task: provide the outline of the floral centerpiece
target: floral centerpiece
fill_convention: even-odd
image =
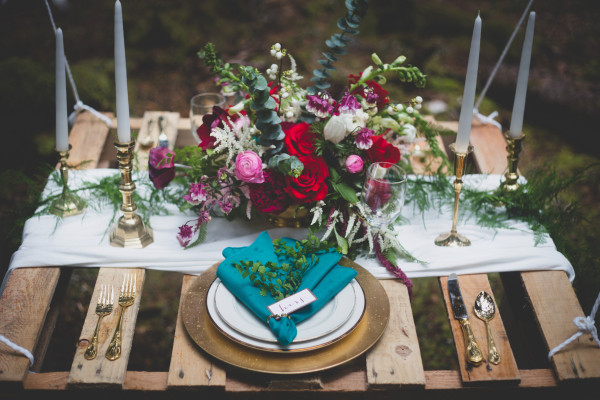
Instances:
[[[173,151],[163,148],[152,149],[150,159],[150,175],[157,187],[164,187],[175,175],[175,162],[184,165],[184,174],[188,185],[184,207],[196,209],[198,218],[182,226],[177,235],[182,246],[189,247],[200,241],[193,236],[211,220],[211,213],[217,210],[231,217],[255,218],[259,214],[274,216],[290,211],[298,215],[306,215],[311,234],[319,233],[321,242],[329,242],[344,254],[356,255],[360,251],[374,252],[387,268],[403,276],[393,263],[398,255],[410,257],[397,241],[391,229],[375,229],[367,223],[360,195],[367,167],[376,161],[409,166],[409,146],[421,134],[431,141],[434,149],[432,128],[419,112],[423,101],[420,96],[394,103],[383,86],[390,74],[419,87],[424,87],[426,78],[417,67],[406,65],[406,57],[401,56],[386,64],[376,54],[372,55],[372,64],[356,75],[350,75],[343,94],[338,98],[328,92],[330,71],[334,70],[333,64],[345,51],[344,47],[364,13],[365,1],[347,1],[348,14],[337,22],[342,32],[334,35],[326,42],[330,49],[319,62],[323,68],[314,71],[313,86],[304,88],[293,56],[279,42],[269,49],[275,62],[263,73],[256,68],[223,62],[212,45],[208,44],[200,54],[223,90],[237,95],[240,102],[225,109],[214,106],[212,113],[203,116],[203,123],[197,130],[199,145]]]

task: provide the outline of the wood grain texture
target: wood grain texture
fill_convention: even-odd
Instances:
[[[131,349],[137,316],[140,304],[145,275],[145,270],[141,268],[130,269],[120,268],[100,268],[94,291],[80,337],[78,345],[71,368],[68,383],[69,387],[79,388],[84,387],[121,388],[125,379],[129,356]],[[124,278],[127,273],[133,273],[136,277],[136,295],[134,304],[125,309],[123,322],[122,351],[121,357],[114,361],[109,360],[104,356],[111,340],[117,324],[119,316],[118,296]],[[112,313],[103,319],[99,335],[99,347],[98,356],[92,360],[86,360],[83,355],[95,328],[98,319],[95,310],[101,284],[112,285],[115,291],[115,305]]]
[[[167,385],[170,388],[187,388],[207,386],[218,387],[224,388],[226,383],[226,375],[225,370],[218,365],[208,356],[192,341],[188,335],[182,319],[182,309],[181,305],[184,297],[196,276],[186,275],[183,278],[180,305],[178,312],[171,359],[168,376]]]
[[[397,388],[404,386],[409,387],[425,387],[424,369],[409,296],[406,286],[397,280],[382,280],[381,283],[386,292],[390,302],[390,318],[384,335],[368,353],[366,359],[367,382],[370,389]]]
[[[498,128],[493,125],[485,125],[474,119],[472,126],[470,141],[474,148],[473,153],[473,158],[479,172],[483,174],[505,174],[508,163],[507,161],[508,153],[506,149],[506,140]]]
[[[20,268],[12,271],[0,299],[0,332],[9,340],[33,353],[35,347],[44,323],[60,274],[59,268]],[[9,382],[22,382],[29,370],[29,359],[23,355],[11,349],[4,344],[0,342],[0,381]]]
[[[475,338],[484,356],[484,362],[478,366],[473,366],[467,363],[465,355],[464,335],[458,321],[454,317],[447,289],[448,277],[439,277],[440,284],[444,298],[449,320],[454,338],[462,380],[465,385],[476,384],[486,384],[503,382],[507,384],[514,384],[520,382],[520,374],[499,312],[490,322],[490,327],[497,347],[501,357],[501,362],[497,365],[490,364],[491,370],[488,370],[485,360],[487,359],[487,331],[484,323],[475,316],[473,308],[477,294],[481,291],[485,291],[494,297],[486,274],[475,274],[471,275],[460,275],[458,279],[461,292],[469,318],[470,324]]]
[[[535,272],[522,272],[521,276],[530,301],[535,313],[541,332],[549,351],[563,342],[577,332],[577,328],[573,323],[574,318],[579,316],[586,317],[565,273],[561,271]],[[600,348],[592,339],[590,334],[584,334],[552,357],[552,364],[554,368],[559,382],[579,380],[600,380]]]
[[[86,111],[79,114],[75,123],[70,133],[69,139],[72,149],[69,154],[68,164],[74,166],[78,166],[78,169],[88,169],[97,168],[106,141],[109,140],[109,128],[104,122],[89,112]],[[110,118],[114,117],[112,113],[103,113]]]

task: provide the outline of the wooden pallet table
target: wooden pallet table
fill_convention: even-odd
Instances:
[[[230,368],[203,352],[188,336],[179,309],[168,371],[150,372],[128,370],[128,360],[140,301],[145,283],[145,269],[141,266],[132,269],[100,268],[85,322],[81,328],[80,345],[73,349],[72,366],[68,372],[28,373],[40,370],[56,321],[60,296],[69,284],[70,268],[53,267],[23,268],[13,271],[0,300],[0,333],[34,353],[36,365],[30,366],[28,360],[0,343],[0,396],[35,397],[46,394],[57,394],[62,397],[77,398],[108,393],[113,397],[149,397],[166,398],[174,395],[201,398],[206,395],[230,398],[278,398],[282,396],[326,398],[389,398],[416,394],[425,398],[441,398],[449,395],[480,394],[490,398],[511,396],[529,397],[533,394],[551,394],[584,393],[590,388],[597,390],[600,386],[600,350],[586,334],[554,356],[551,363],[543,366],[518,366],[518,356],[535,342],[547,352],[577,331],[572,318],[585,315],[564,272],[544,271],[500,274],[506,297],[514,302],[511,321],[504,321],[500,315],[491,320],[491,329],[504,361],[490,373],[485,367],[471,368],[464,362],[462,332],[452,316],[446,292],[447,277],[439,278],[459,360],[459,370],[425,370],[418,340],[427,340],[427,332],[418,332],[415,326],[412,307],[406,288],[394,279],[381,281],[390,301],[391,313],[388,327],[379,342],[364,355],[344,365],[320,373],[286,376],[258,374]],[[118,287],[125,272],[136,273],[139,297],[124,319],[123,356],[113,363],[102,357],[91,361],[83,359],[83,353],[97,321],[94,308],[102,284],[111,283]],[[115,167],[113,137],[106,125],[89,113],[81,113],[70,134],[71,151],[69,163],[83,162],[81,168]],[[473,158],[480,173],[503,173],[506,166],[505,140],[496,127],[474,124],[470,140],[475,148]],[[189,120],[173,112],[147,111],[142,118],[132,118],[131,125],[140,138],[149,135],[157,142],[159,130],[148,122],[162,115],[167,121],[166,130],[171,148],[194,144],[189,132]],[[459,275],[463,297],[470,303],[481,289],[494,295],[487,274]],[[471,323],[478,343],[486,344],[486,332],[483,324]],[[114,331],[118,319],[108,317],[102,325],[104,338]],[[186,275],[182,279],[181,296],[185,294],[197,277]],[[137,145],[140,167],[146,163],[148,149]],[[527,337],[511,337],[513,324],[527,330]],[[99,348],[102,355],[108,344],[107,340]],[[456,129],[456,123],[444,123],[447,127]]]

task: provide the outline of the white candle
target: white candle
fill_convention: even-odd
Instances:
[[[62,31],[59,27],[55,32],[56,40],[56,65],[55,86],[56,129],[56,151],[68,151],[68,127],[67,104],[66,77],[63,36]]]
[[[479,14],[475,20],[468,62],[467,72],[463,95],[456,142],[455,145],[455,151],[459,153],[466,153],[468,148],[473,114],[474,101],[475,97],[477,80],[478,65],[481,31],[481,19]]]
[[[125,53],[124,36],[121,2],[117,0],[115,4],[114,27],[114,46],[115,68],[116,94],[117,131],[118,142],[128,142],[131,140],[130,135],[130,129],[129,112]]]
[[[533,38],[535,19],[535,12],[530,12],[523,45],[518,76],[514,103],[509,132],[508,132],[511,137],[519,137],[522,133],[523,118],[525,105],[529,71]]]

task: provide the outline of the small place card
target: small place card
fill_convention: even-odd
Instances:
[[[295,293],[277,302],[267,306],[268,308],[274,316],[280,316],[284,314],[288,315],[297,310],[308,305],[313,302],[317,300],[316,296],[308,289],[303,290]]]

